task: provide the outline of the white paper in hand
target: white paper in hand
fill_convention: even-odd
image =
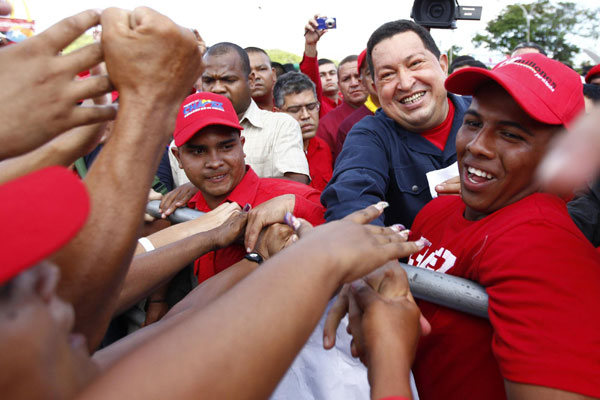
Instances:
[[[459,175],[458,164],[456,162],[451,165],[445,168],[428,172],[426,174],[432,198],[437,198],[438,194],[435,189],[436,186],[449,179],[455,177]]]

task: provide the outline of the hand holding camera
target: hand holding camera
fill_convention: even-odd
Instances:
[[[337,25],[336,18],[326,17],[328,16],[322,16],[319,14],[315,14],[313,18],[309,19],[308,23],[305,26],[305,40],[307,45],[312,46],[316,44],[322,35],[326,33],[328,29],[335,29]]]

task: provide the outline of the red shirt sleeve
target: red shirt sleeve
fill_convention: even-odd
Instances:
[[[304,54],[301,62],[299,66],[301,72],[305,74],[312,80],[316,87],[317,98],[319,102],[322,102],[322,87],[319,70],[318,61],[317,57],[309,57]]]
[[[296,217],[305,219],[314,226],[320,225],[325,222],[324,215],[325,209],[320,202],[320,192],[311,188],[309,194],[305,197],[297,194],[295,195],[296,199],[293,212]]]

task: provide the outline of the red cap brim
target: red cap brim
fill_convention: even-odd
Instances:
[[[0,211],[0,219],[3,225],[0,240],[2,251],[2,261],[0,265],[0,284],[4,283],[28,268],[38,263],[65,245],[82,227],[89,212],[89,198],[84,185],[74,173],[62,167],[49,167],[17,179],[0,186],[0,197],[2,204]]]
[[[585,82],[589,84],[592,78],[597,75],[600,75],[600,64],[599,64],[590,69],[590,71],[586,74],[585,81]]]

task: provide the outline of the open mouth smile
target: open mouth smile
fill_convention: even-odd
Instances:
[[[469,166],[467,169],[467,179],[472,183],[477,184],[489,181],[493,179],[494,177],[493,175],[485,171]]]
[[[415,103],[421,99],[426,93],[427,92],[423,91],[401,99],[399,102],[406,105]]]

